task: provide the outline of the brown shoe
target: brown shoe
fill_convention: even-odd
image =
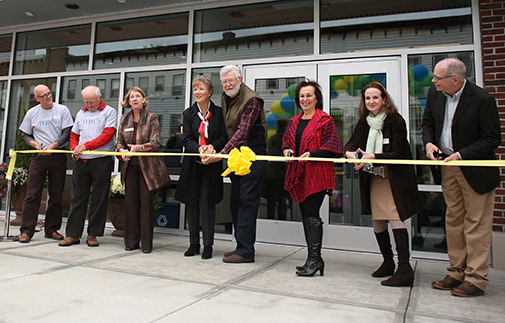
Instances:
[[[457,280],[451,276],[450,275],[446,275],[443,280],[433,281],[432,283],[432,287],[436,289],[446,290],[450,290],[460,285],[462,282]]]
[[[26,233],[22,233],[19,237],[19,240],[17,240],[21,243],[29,243],[31,240],[31,238],[29,234],[25,232]]]
[[[45,234],[45,238],[56,240],[62,240],[64,239],[63,235],[62,235],[56,231],[55,231],[50,234]]]
[[[232,255],[223,258],[223,262],[228,263],[253,263],[255,262],[254,258],[246,258],[234,253]]]
[[[224,253],[224,257],[228,257],[234,254],[235,250],[233,251],[229,251]]]
[[[75,244],[79,244],[80,242],[81,241],[77,238],[73,238],[68,236],[58,243],[58,245],[63,247],[68,246],[74,245]]]
[[[88,236],[87,241],[87,245],[90,247],[98,247],[99,245],[99,243],[96,237],[94,236]]]
[[[464,282],[457,287],[456,287],[451,290],[451,294],[455,296],[464,297],[473,297],[480,296],[484,294],[484,291],[480,289],[473,284],[467,281],[464,281]]]

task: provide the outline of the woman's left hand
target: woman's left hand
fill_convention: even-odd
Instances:
[[[309,158],[310,156],[310,152],[306,152],[299,156],[301,159],[305,158]],[[300,160],[300,162],[305,162],[307,161]]]
[[[131,152],[141,152],[143,151],[142,146],[143,145],[132,144],[128,144],[128,148],[129,147]]]
[[[358,153],[362,155],[362,159],[375,159],[375,154],[371,153],[368,153],[364,151],[359,148],[358,151]],[[358,170],[365,166],[366,163],[358,163],[360,164],[355,164],[357,165],[353,168],[356,170]]]

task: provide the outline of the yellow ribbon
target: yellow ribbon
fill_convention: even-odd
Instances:
[[[220,175],[224,177],[233,172],[235,172],[235,175],[242,176],[246,175],[250,173],[250,166],[252,165],[252,161],[256,161],[256,156],[254,152],[250,148],[246,146],[242,146],[239,151],[236,147],[229,153],[229,157],[227,163],[228,168]]]
[[[300,161],[315,162],[320,161],[338,163],[363,163],[386,164],[421,165],[467,166],[492,167],[505,167],[505,160],[460,160],[445,162],[441,160],[434,161],[432,160],[411,160],[389,159],[356,159],[334,158],[326,158],[310,157],[306,158],[262,155],[256,155],[248,146],[242,146],[239,151],[236,147],[228,155],[224,154],[205,154],[205,156],[224,158],[228,159],[227,165],[228,167],[221,175],[226,176],[232,172],[240,176],[247,175],[250,171],[250,167],[255,160],[262,160],[278,162]],[[80,154],[106,155],[117,156],[202,156],[197,153],[173,153],[151,152],[115,152],[93,151],[84,151]],[[10,150],[9,154],[11,158],[6,175],[7,179],[11,181],[16,160],[17,153],[41,153],[41,150],[30,150],[18,151]],[[62,150],[46,150],[45,153],[63,153],[70,154],[74,151]]]

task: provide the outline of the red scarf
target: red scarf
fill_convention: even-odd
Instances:
[[[202,146],[202,145],[206,145],[206,140],[208,137],[208,120],[210,119],[211,115],[210,109],[209,111],[208,109],[206,116],[204,117],[201,111],[201,109],[198,113],[199,118],[200,116],[201,122],[198,131],[200,135],[199,145]]]

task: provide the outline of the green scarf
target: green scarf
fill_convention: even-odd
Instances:
[[[365,152],[369,153],[383,153],[383,134],[382,132],[384,120],[387,116],[385,112],[380,112],[375,116],[370,112],[366,118],[366,120],[370,128],[368,135],[367,143]]]

